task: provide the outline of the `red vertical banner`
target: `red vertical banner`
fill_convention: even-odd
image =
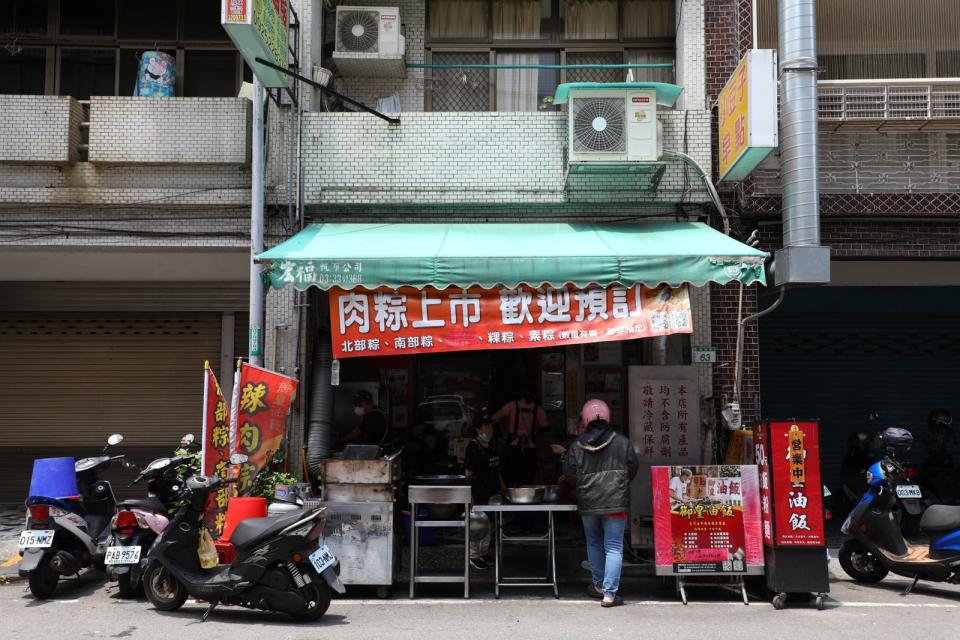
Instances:
[[[768,423],[766,431],[766,456],[770,472],[770,506],[772,513],[774,543],[779,546],[824,546],[825,542],[819,445],[819,423],[811,421],[805,422],[786,421]]]
[[[230,428],[229,413],[223,393],[213,371],[206,361],[204,375],[204,402],[202,438],[201,471],[202,475],[216,475],[226,478],[230,475],[229,459],[230,453]],[[216,538],[223,530],[226,509],[229,493],[227,488],[222,488],[211,495],[204,516],[204,524]]]
[[[764,423],[755,428],[754,435],[755,457],[758,468],[759,475],[763,540],[766,545],[773,545],[773,516],[771,498],[771,488],[770,471],[768,455],[769,427]]]
[[[244,363],[241,367],[239,378],[234,394],[236,406],[236,440],[235,451],[248,456],[248,460],[240,466],[238,488],[240,495],[249,493],[257,474],[270,463],[281,444],[284,435],[286,419],[297,385],[297,380],[265,369]]]

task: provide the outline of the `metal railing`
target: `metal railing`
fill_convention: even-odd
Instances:
[[[838,80],[818,81],[819,119],[830,121],[960,121],[960,78],[932,79]]]

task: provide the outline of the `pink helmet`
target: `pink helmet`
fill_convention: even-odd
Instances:
[[[582,425],[585,427],[595,420],[602,420],[609,423],[610,419],[610,410],[608,406],[604,401],[596,399],[591,399],[585,403],[581,411],[581,415]]]

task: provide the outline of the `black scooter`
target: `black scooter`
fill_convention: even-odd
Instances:
[[[331,588],[341,594],[346,591],[339,578],[339,563],[330,551],[317,543],[324,527],[323,508],[301,509],[282,516],[246,519],[232,532],[231,539],[238,553],[233,563],[206,570],[199,565],[198,548],[202,515],[210,492],[237,479],[226,480],[216,476],[193,476],[186,481],[182,495],[188,502],[155,541],[148,557],[148,567],[143,577],[145,594],[156,609],[168,612],[180,608],[189,595],[210,603],[203,620],[221,603],[284,613],[299,621],[315,621],[325,613],[331,602]],[[240,464],[245,456],[234,454],[231,459],[232,464]]]
[[[139,590],[143,573],[147,566],[147,555],[154,541],[169,523],[169,511],[173,509],[187,476],[191,474],[189,464],[195,459],[193,454],[158,458],[149,463],[136,477],[131,486],[147,481],[147,497],[125,500],[117,504],[117,511],[111,522],[112,535],[105,556],[108,578],[118,583],[118,593],[121,598],[133,598]],[[194,434],[186,434],[179,442],[179,448],[189,449],[195,442]],[[136,467],[131,463],[124,463],[130,467]]]

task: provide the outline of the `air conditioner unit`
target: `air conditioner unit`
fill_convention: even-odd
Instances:
[[[401,32],[399,9],[395,7],[338,6],[336,10],[336,27],[335,54],[368,54],[378,54],[382,56],[404,56],[404,38]]]
[[[662,154],[660,127],[658,122],[656,92],[652,89],[632,90],[631,89],[571,89],[568,107],[568,138],[569,160],[570,164],[615,164],[657,162]]]

